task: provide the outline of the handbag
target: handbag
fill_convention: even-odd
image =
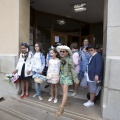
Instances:
[[[46,65],[43,70],[42,75],[45,75],[46,76],[48,68]]]
[[[34,81],[37,83],[43,83],[43,80],[40,78],[34,78]]]
[[[38,76],[34,75],[33,77],[35,82],[38,83],[44,83],[42,82],[47,80],[46,77],[47,76],[40,75],[36,75]]]

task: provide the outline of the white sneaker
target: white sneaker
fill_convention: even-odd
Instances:
[[[74,92],[74,93],[70,95],[73,97],[77,95],[78,94]]]
[[[87,102],[83,104],[85,107],[89,107],[94,106],[94,102],[91,102],[89,99],[88,102]]]
[[[68,92],[74,92],[74,90],[73,89],[69,89]]]
[[[55,98],[50,97],[48,100],[49,102],[53,100]]]
[[[38,96],[39,100],[42,101],[44,99],[40,96]]]
[[[59,100],[55,98],[54,101],[54,103],[57,103],[58,101]]]
[[[34,93],[33,97],[37,97],[36,93],[35,95]]]

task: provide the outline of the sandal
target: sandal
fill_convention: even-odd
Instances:
[[[53,100],[54,98],[55,97],[50,97],[48,100],[49,102]]]
[[[26,94],[26,97],[29,97],[29,94]]]
[[[64,111],[64,108],[59,108],[59,109],[56,113],[56,114],[58,117],[61,116]]]

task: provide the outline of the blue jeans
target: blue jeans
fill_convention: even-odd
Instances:
[[[40,83],[35,83],[36,94],[37,96],[41,96],[41,94]]]
[[[80,75],[81,81],[84,77],[85,72],[81,71],[80,70]]]

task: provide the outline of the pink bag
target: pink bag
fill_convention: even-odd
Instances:
[[[12,83],[16,83],[20,80],[18,79],[19,77],[17,73],[12,75],[15,77],[11,78]]]

